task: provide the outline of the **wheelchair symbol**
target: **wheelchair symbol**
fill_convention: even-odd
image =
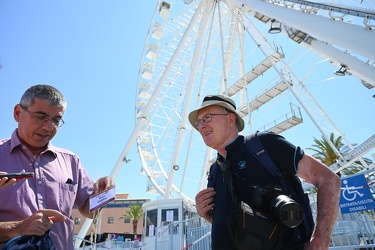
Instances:
[[[354,186],[349,187],[348,184],[347,180],[344,180],[343,182],[345,185],[344,189],[342,193],[343,197],[348,201],[352,201],[356,199],[357,195],[357,194],[361,197],[363,197],[364,194],[359,192],[360,191],[356,190]]]

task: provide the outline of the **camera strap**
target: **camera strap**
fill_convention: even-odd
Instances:
[[[232,173],[229,166],[228,165],[224,160],[224,158],[219,154],[218,154],[216,162],[220,168],[222,172],[223,177],[231,194],[233,202],[236,204],[237,204],[238,198],[234,191],[234,187],[233,182]]]
[[[236,205],[239,199],[234,191],[234,186],[233,177],[237,178],[237,179],[242,181],[248,185],[250,191],[257,187],[246,179],[240,176],[236,173],[232,173],[231,168],[230,170],[230,165],[229,161],[225,161],[223,157],[219,154],[218,155],[216,161],[217,164],[220,168],[222,172],[222,175],[224,179],[231,194],[233,201]]]

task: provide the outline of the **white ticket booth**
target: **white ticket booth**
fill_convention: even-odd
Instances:
[[[192,217],[192,214],[197,214],[191,212],[191,210],[183,199],[165,199],[161,200],[150,201],[143,204],[143,209],[144,213],[143,222],[142,245],[142,249],[150,249],[154,250],[159,249],[174,249],[174,246],[179,246],[184,245],[185,237],[185,225],[183,221]]]

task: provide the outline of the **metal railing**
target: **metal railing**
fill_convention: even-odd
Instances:
[[[81,239],[83,243],[79,250],[101,250],[105,249],[118,250],[140,250],[143,245],[142,244],[142,243],[137,240],[132,241],[127,239],[124,240],[126,241],[112,240],[108,240],[103,242],[97,243],[91,242],[87,240],[83,239]]]
[[[210,235],[211,231],[211,226],[208,222],[201,218],[196,217],[196,218],[189,219],[184,221],[173,223],[160,227],[156,228],[157,235],[155,238],[155,247],[152,249],[159,250],[196,250],[211,249],[211,239]]]

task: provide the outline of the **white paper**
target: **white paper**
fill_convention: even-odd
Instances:
[[[154,234],[154,225],[149,225],[149,236],[153,236]]]
[[[171,222],[173,221],[173,217],[174,213],[173,212],[175,211],[171,210],[167,210],[169,211],[166,211],[166,221]]]
[[[90,213],[102,207],[112,201],[115,200],[115,189],[113,188],[109,190],[107,191],[109,192],[103,192],[94,196],[90,197]]]

